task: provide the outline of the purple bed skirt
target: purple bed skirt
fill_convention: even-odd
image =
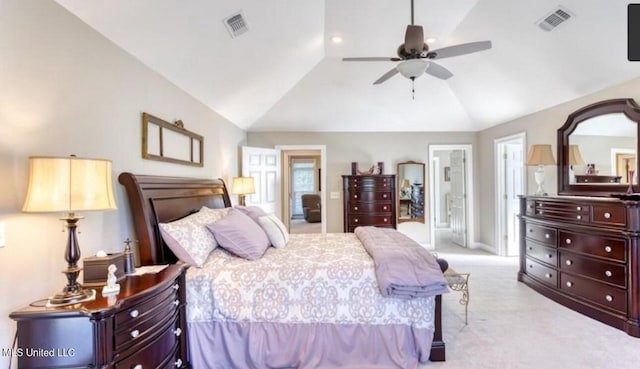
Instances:
[[[433,336],[433,329],[417,328],[401,325],[311,324],[259,323],[237,322],[188,322],[190,357],[193,368],[204,369],[249,369],[320,368],[387,369],[392,368],[415,369],[419,362],[426,362],[429,358]]]

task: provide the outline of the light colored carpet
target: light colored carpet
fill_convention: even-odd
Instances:
[[[309,223],[302,219],[292,219],[290,222],[290,228],[289,233],[321,233],[321,228],[322,222],[313,223]]]
[[[439,256],[446,259],[457,272],[470,272],[469,326],[464,326],[464,306],[459,304],[460,293],[453,291],[443,296],[443,334],[446,345],[447,362],[432,362],[421,365],[420,369],[435,368],[458,369],[493,369],[497,368],[514,369],[623,369],[640,368],[640,339],[629,336],[622,331],[605,325],[553,302],[517,281],[518,259],[499,257],[480,251],[469,250],[441,241],[435,246]]]

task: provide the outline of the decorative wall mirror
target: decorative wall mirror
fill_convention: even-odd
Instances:
[[[399,192],[397,197],[398,201],[397,211],[398,223],[407,222],[416,222],[425,223],[425,215],[424,211],[425,205],[424,191],[425,175],[425,164],[420,162],[412,161],[402,162],[397,164],[397,188]]]
[[[564,125],[558,129],[558,195],[569,195],[608,196],[612,194],[628,192],[630,181],[635,187],[635,191],[639,190],[637,186],[637,155],[639,151],[638,134],[640,127],[640,108],[632,98],[601,101],[584,107],[569,115]]]

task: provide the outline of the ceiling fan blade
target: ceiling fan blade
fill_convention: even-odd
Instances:
[[[373,83],[374,85],[383,83],[384,82],[390,78],[398,73],[398,70],[394,67],[386,73]]]
[[[451,78],[453,75],[449,70],[442,66],[433,62],[434,61],[429,61],[429,65],[426,70],[425,73],[438,78],[445,80]]]
[[[419,25],[414,25],[412,24],[407,26],[405,37],[404,48],[407,53],[417,52],[421,52],[423,50],[424,42],[423,27]]]
[[[427,58],[432,59],[440,59],[462,55],[481,51],[489,49],[492,47],[491,41],[480,41],[476,42],[473,42],[455,45],[434,50],[430,51],[427,55]]]
[[[399,61],[402,59],[395,57],[346,57],[348,58],[343,58],[342,61]]]

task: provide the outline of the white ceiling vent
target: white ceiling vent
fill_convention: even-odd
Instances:
[[[550,31],[554,29],[559,25],[569,19],[573,16],[567,9],[560,6],[558,7],[544,17],[544,18],[537,22],[537,25],[542,29],[546,31]]]
[[[241,10],[228,17],[224,19],[224,23],[230,34],[233,39],[243,34],[248,31],[247,23],[243,14]]]

